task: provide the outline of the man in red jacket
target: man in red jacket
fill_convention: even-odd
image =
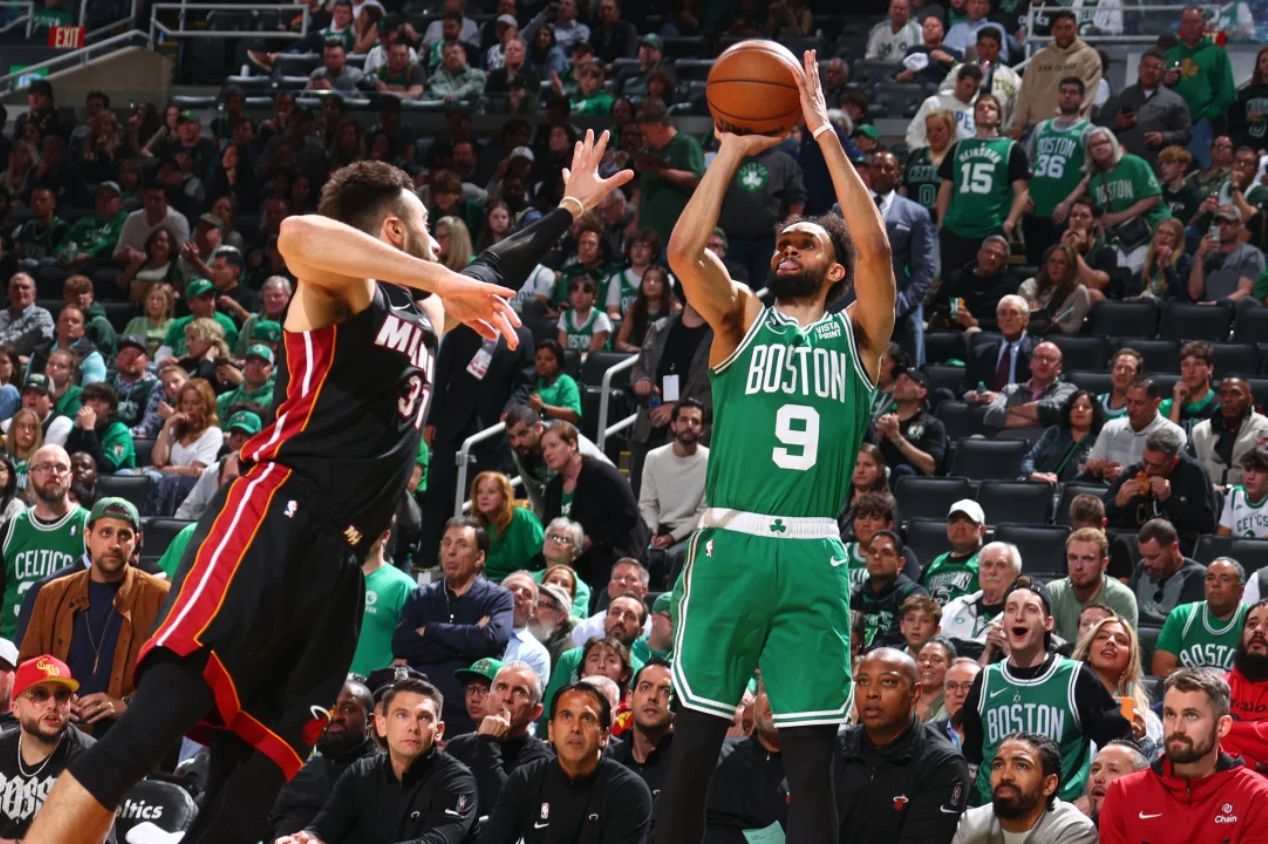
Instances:
[[[1230,690],[1230,712],[1233,722],[1228,735],[1221,742],[1222,749],[1231,755],[1243,757],[1246,765],[1263,773],[1268,772],[1268,600],[1262,600],[1251,606],[1246,615],[1240,643],[1233,660],[1233,667],[1226,677]]]
[[[1268,841],[1268,780],[1220,751],[1220,742],[1231,726],[1229,685],[1221,675],[1209,669],[1184,668],[1172,673],[1165,681],[1163,720],[1165,735],[1165,758],[1149,768],[1118,779],[1110,785],[1101,812],[1099,824],[1102,844],[1136,844],[1140,842],[1185,842],[1189,844],[1244,844]]]

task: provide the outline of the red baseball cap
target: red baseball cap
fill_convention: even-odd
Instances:
[[[51,655],[45,654],[27,660],[19,665],[15,674],[12,692],[12,697],[17,697],[30,688],[45,683],[55,683],[65,686],[72,692],[78,691],[79,684],[71,675],[71,671],[66,663]]]

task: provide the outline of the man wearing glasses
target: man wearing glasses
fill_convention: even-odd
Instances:
[[[0,592],[3,602],[0,612],[0,636],[12,640],[23,595],[31,586],[47,576],[81,559],[85,552],[85,533],[88,511],[70,500],[71,466],[69,455],[60,445],[46,445],[37,450],[30,459],[29,478],[34,505],[11,518],[0,542]]]
[[[64,662],[49,655],[41,655],[21,663],[14,677],[12,708],[20,724],[20,729],[7,732],[0,739],[0,840],[22,840],[53,783],[72,759],[93,743],[93,739],[71,725],[71,700],[79,685]]]

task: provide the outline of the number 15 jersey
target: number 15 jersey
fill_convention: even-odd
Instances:
[[[844,505],[859,446],[866,431],[873,386],[860,361],[850,318],[844,313],[830,313],[804,330],[795,320],[767,307],[758,315],[735,351],[711,371],[714,420],[705,496],[710,506],[777,516],[836,518]]]

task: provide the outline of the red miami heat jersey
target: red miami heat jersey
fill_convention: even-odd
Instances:
[[[362,555],[387,526],[397,506],[414,465],[433,383],[436,334],[426,316],[418,310],[408,289],[379,282],[370,306],[346,321],[312,331],[283,333],[283,347],[276,375],[274,421],[246,443],[241,452],[249,462],[278,462],[326,493],[346,522],[344,538]]]

